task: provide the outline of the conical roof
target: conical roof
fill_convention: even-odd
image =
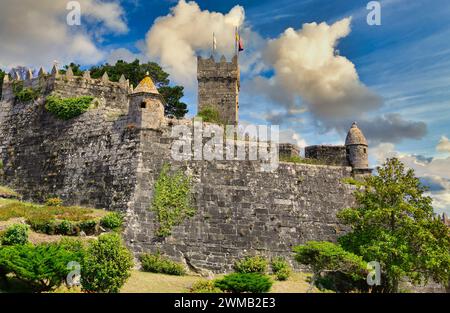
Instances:
[[[353,122],[353,123],[348,133],[346,138],[345,145],[368,145],[365,137],[362,132],[358,127],[356,122]]]
[[[136,87],[133,91],[133,93],[143,93],[141,92],[148,93],[159,94],[159,93],[148,72],[147,71],[146,76]]]

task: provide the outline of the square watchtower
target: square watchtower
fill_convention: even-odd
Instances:
[[[209,107],[218,110],[220,119],[227,125],[237,125],[238,121],[238,113],[239,105],[238,100],[240,85],[240,75],[237,55],[233,57],[231,62],[227,62],[226,58],[222,56],[219,62],[216,62],[213,56],[207,59],[198,56],[197,70],[198,88],[198,112],[204,108]]]

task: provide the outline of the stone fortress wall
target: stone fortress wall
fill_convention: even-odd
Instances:
[[[344,230],[335,217],[338,211],[353,204],[353,187],[344,183],[343,179],[352,175],[352,167],[282,163],[275,172],[263,172],[258,161],[174,161],[170,154],[171,142],[171,127],[178,124],[192,126],[191,120],[173,120],[162,117],[157,93],[138,87],[133,91],[123,79],[120,83],[109,82],[105,76],[101,81],[67,75],[60,77],[55,72],[50,75],[43,74],[25,84],[32,86],[35,79],[45,86],[42,96],[34,102],[18,103],[8,91],[10,82],[5,82],[5,93],[0,105],[0,150],[3,167],[1,182],[14,188],[24,195],[24,199],[42,201],[49,196],[59,196],[68,204],[88,206],[126,212],[125,242],[136,253],[159,250],[176,260],[185,262],[193,269],[208,269],[218,273],[228,271],[237,258],[254,254],[292,256],[292,247],[310,240],[334,240]],[[171,236],[162,239],[153,235],[157,225],[154,214],[150,209],[154,186],[164,163],[170,163],[173,169],[180,168],[192,176],[194,201],[198,211],[194,217],[173,228]],[[68,121],[58,120],[44,109],[45,96],[52,92],[63,96],[94,95],[96,106],[80,116]],[[151,106],[143,105],[149,99]],[[149,116],[158,117],[149,120]]]

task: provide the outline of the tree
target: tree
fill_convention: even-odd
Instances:
[[[156,62],[149,62],[140,64],[138,59],[130,63],[121,60],[117,61],[115,65],[106,64],[90,68],[90,72],[92,79],[101,78],[106,71],[111,81],[118,82],[122,74],[135,86],[145,77],[147,72],[149,73],[159,92],[165,100],[165,114],[170,117],[181,118],[188,112],[186,103],[181,102],[181,99],[184,95],[184,87],[180,86],[170,86],[169,74],[164,71]]]
[[[338,240],[342,247],[346,250],[362,257],[366,262],[377,261],[381,264],[382,284],[376,291],[383,292],[398,292],[400,279],[407,277],[415,284],[427,282],[430,278],[439,283],[447,284],[450,277],[450,233],[448,227],[434,217],[432,199],[424,194],[427,190],[415,176],[413,169],[407,169],[397,158],[387,159],[385,164],[377,169],[379,175],[366,177],[362,183],[356,183],[359,187],[355,194],[357,206],[345,209],[338,214],[339,220],[351,227],[351,231]]]

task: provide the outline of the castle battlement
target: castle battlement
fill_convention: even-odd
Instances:
[[[213,56],[209,58],[203,58],[200,56],[198,56],[197,70],[197,76],[198,80],[215,79],[237,81],[235,80],[239,80],[239,68],[237,58],[235,55],[229,63],[223,54],[219,61],[217,63]]]
[[[31,88],[35,90],[39,90],[43,95],[47,95],[51,93],[64,98],[70,97],[89,96],[93,96],[97,98],[107,106],[115,109],[128,110],[128,95],[133,91],[133,87],[123,75],[118,82],[111,82],[106,72],[101,79],[94,79],[90,77],[89,71],[84,72],[83,76],[75,76],[70,67],[65,74],[59,74],[55,66],[50,73],[47,73],[41,68],[37,77],[34,77],[30,71],[25,80],[21,80],[18,74],[15,72],[13,79],[6,75],[3,84],[2,100],[7,101],[11,101],[15,98],[14,89],[16,85],[21,85],[25,88]]]

